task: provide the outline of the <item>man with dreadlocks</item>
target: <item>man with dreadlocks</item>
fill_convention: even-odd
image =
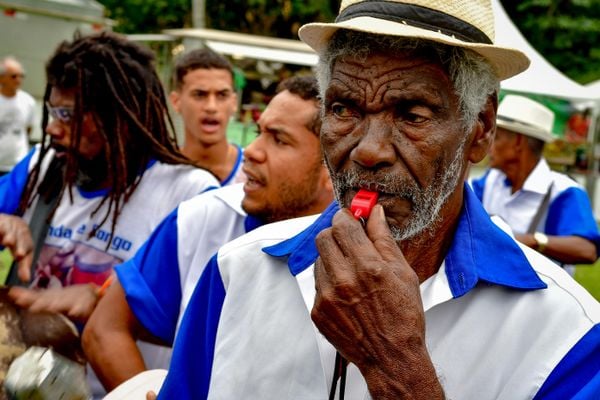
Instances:
[[[131,257],[163,218],[182,201],[219,184],[212,174],[194,166],[178,151],[161,83],[154,69],[154,57],[151,51],[112,33],[106,32],[89,36],[77,37],[71,42],[62,42],[46,64],[47,84],[44,98],[43,135],[41,143],[9,174],[0,179],[0,244],[10,248],[15,259],[19,264],[18,275],[24,282],[33,279],[34,289],[12,287],[10,294],[17,304],[30,309],[62,312],[78,322],[85,322],[98,300],[99,290],[111,275],[113,266]],[[42,225],[38,239],[33,227]]]

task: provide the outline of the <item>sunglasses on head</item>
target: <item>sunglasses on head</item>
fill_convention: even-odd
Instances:
[[[70,123],[74,115],[74,111],[73,107],[55,107],[51,106],[47,101],[46,105],[49,114],[51,118],[56,119],[64,123]]]

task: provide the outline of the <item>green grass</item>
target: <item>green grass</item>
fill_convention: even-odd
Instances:
[[[578,266],[575,273],[575,280],[577,281],[584,287],[600,302],[600,259],[595,264]]]

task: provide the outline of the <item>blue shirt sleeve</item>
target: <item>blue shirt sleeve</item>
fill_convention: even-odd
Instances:
[[[0,178],[0,213],[9,214],[14,214],[17,209],[26,184],[31,159],[36,150],[35,147],[7,174]]]
[[[177,214],[178,207],[166,217],[132,258],[124,263],[115,267],[118,278],[125,292],[129,307],[144,327],[154,335],[167,343],[173,343],[176,328],[179,316],[181,297],[181,289],[178,260]]]
[[[158,396],[158,400],[173,399],[190,400],[207,398],[210,381],[217,330],[220,316],[225,296],[225,289],[220,274],[217,261],[217,254],[208,263],[197,285],[186,309],[174,347],[171,362],[167,376]]]
[[[533,400],[543,399],[548,400],[577,399],[581,400],[588,399],[598,399],[600,392],[600,325],[595,325],[567,354],[555,368],[540,389]]]
[[[585,191],[576,187],[572,187],[559,194],[552,202],[549,208],[544,232],[550,235],[566,236],[571,235],[580,236],[593,242],[596,246],[598,255],[600,247],[600,237],[589,199]]]

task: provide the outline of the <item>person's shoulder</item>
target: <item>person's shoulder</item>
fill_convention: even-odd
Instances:
[[[537,291],[540,295],[536,301],[537,307],[543,308],[547,308],[547,311],[559,315],[560,313],[573,314],[579,314],[582,321],[586,321],[590,326],[600,323],[600,303],[584,288],[576,281],[561,267],[543,255],[526,246],[519,244],[530,264],[540,278],[548,286],[545,290]]]
[[[35,100],[33,96],[27,92],[21,89],[19,89],[17,93],[17,96],[24,101],[31,105],[33,105],[35,104]]]
[[[159,161],[155,161],[145,173],[157,179],[170,185],[175,184],[198,184],[201,186],[212,186],[219,187],[220,185],[214,175],[204,169],[185,164],[170,164]]]
[[[555,171],[551,171],[552,181],[556,191],[559,193],[568,189],[572,188],[576,188],[582,190],[584,190],[583,186],[580,183],[570,176],[560,172]]]
[[[185,215],[190,215],[197,214],[201,212],[208,211],[222,214],[224,212],[233,212],[240,215],[247,215],[242,208],[241,204],[244,197],[243,184],[237,184],[217,188],[210,190],[204,192],[184,201],[180,205],[180,214]]]
[[[313,224],[320,214],[289,219],[264,225],[253,230],[221,247],[219,251],[219,256],[226,256],[236,252],[245,250],[250,247],[258,249],[278,243],[291,238],[295,236],[303,231]]]

